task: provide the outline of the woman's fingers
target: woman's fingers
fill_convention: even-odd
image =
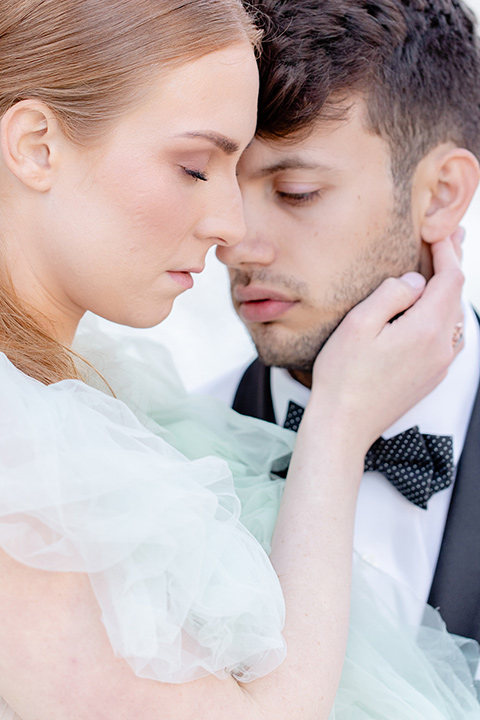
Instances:
[[[451,234],[450,238],[453,243],[458,260],[461,261],[462,259],[462,248],[463,242],[465,238],[465,231],[463,227],[459,227]]]
[[[464,276],[460,267],[458,252],[460,245],[460,233],[456,237],[443,240],[432,245],[432,251],[434,274],[428,283],[422,296],[411,310],[411,315],[427,329],[431,326],[438,335],[439,341],[451,344],[455,352],[459,351],[462,345],[459,336],[458,327],[463,321],[463,313],[461,303],[461,297],[464,280]]]
[[[408,338],[414,339],[420,352],[418,366],[424,368],[427,378],[429,370],[429,362],[431,358],[432,380],[438,382],[445,376],[449,366],[463,346],[463,313],[461,299],[464,277],[460,267],[457,250],[458,240],[448,238],[432,245],[432,253],[434,274],[418,301],[389,329],[385,328],[383,333],[398,333],[398,338],[403,338],[404,343],[408,343]],[[439,371],[435,375],[435,367]]]
[[[459,254],[463,232],[460,227],[451,237],[432,244],[432,251],[434,274],[432,278],[427,284],[423,276],[414,272],[407,273],[399,278],[388,278],[369,296],[355,307],[345,318],[344,323],[361,327],[362,333],[373,337],[378,334],[399,315],[402,324],[409,324],[412,330],[414,326],[420,324],[428,328],[444,325],[450,327],[453,335],[456,324],[462,321],[463,317],[461,309],[461,293],[464,280],[459,261]]]
[[[460,271],[461,249],[461,229],[459,228],[452,236],[431,244],[431,250],[433,261],[434,277],[440,273],[445,272],[450,272],[456,270]]]
[[[438,242],[431,248],[435,273],[426,286],[424,278],[416,273],[409,273],[401,278],[385,280],[375,291],[348,314],[322,350],[315,365],[313,386],[322,387],[323,398],[340,405],[346,416],[352,417],[356,434],[363,438],[373,432],[378,434],[367,438],[372,441],[394,421],[431,391],[444,378],[450,364],[462,346],[462,327],[461,294],[463,279],[458,260],[459,237]]]
[[[362,327],[362,332],[369,334],[374,337],[380,333],[385,326],[397,316],[404,312],[414,304],[421,296],[425,289],[426,282],[421,274],[410,272],[399,278],[388,278],[369,296],[355,307],[346,317],[344,321],[348,324],[359,323]]]
[[[428,330],[433,329],[440,332],[442,326],[447,338],[449,331],[453,335],[455,325],[462,320],[461,296],[464,279],[458,258],[455,240],[448,238],[432,245],[432,253],[434,273],[418,300],[400,319],[399,324],[408,323],[417,323]]]

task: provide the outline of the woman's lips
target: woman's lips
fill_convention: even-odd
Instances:
[[[182,287],[183,289],[187,290],[192,288],[194,284],[193,278],[189,272],[181,271],[168,271],[168,275],[170,276],[172,280]]]
[[[241,317],[245,322],[256,323],[262,323],[274,321],[285,313],[297,303],[282,294],[249,286],[247,287],[236,287],[233,291],[233,297],[239,313]]]

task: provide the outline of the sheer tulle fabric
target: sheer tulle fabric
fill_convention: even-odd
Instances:
[[[449,720],[480,718],[480,710],[472,677],[478,658],[477,643],[448,635],[438,612],[417,600],[407,589],[355,556],[350,634],[344,669],[331,720]],[[212,398],[186,396],[168,357],[154,344],[144,343],[139,357],[140,345],[122,341],[109,351],[109,340],[104,337],[104,349],[96,339],[96,350],[92,355],[93,337],[85,334],[83,349],[97,365],[110,358],[103,366],[118,393],[130,404],[134,396],[138,412],[145,413],[168,434],[169,441],[190,458],[198,458],[208,453],[226,459],[233,473],[236,492],[242,503],[241,519],[268,551],[284,483],[265,472],[270,468],[283,469],[296,436],[280,428],[236,415]]]
[[[123,403],[74,380],[46,387],[22,375],[2,356],[0,360],[0,544],[10,555],[28,565],[45,570],[87,572],[100,605],[110,641],[116,653],[126,658],[139,676],[170,682],[185,682],[211,673],[221,677],[230,672],[250,680],[271,671],[285,656],[282,634],[284,607],[279,583],[263,549],[239,522],[240,507],[227,463],[212,457],[190,460],[144,427]]]
[[[479,655],[477,642],[449,635],[438,612],[417,600],[408,590],[355,556],[350,629],[346,657],[341,681],[330,720],[461,720],[479,720],[480,712],[473,678]]]
[[[1,697],[0,699],[0,720],[22,720],[5,702]]]
[[[119,400],[72,380],[46,388],[20,374],[3,358],[0,363],[0,544],[13,556],[34,567],[88,572],[103,613],[104,622],[115,652],[126,658],[138,675],[176,683],[212,673],[220,677],[232,671],[245,682],[271,671],[284,658],[283,603],[278,581],[260,544],[240,523],[246,526],[268,551],[284,483],[270,473],[285,466],[295,438],[291,432],[237,415],[209,398],[187,398],[166,353],[155,344],[103,339],[86,334],[77,346],[110,382]],[[399,586],[357,559],[355,564],[351,629],[344,672],[331,718],[337,720],[472,720],[480,716],[468,660],[476,661],[476,645],[448,635],[437,612],[418,603]],[[89,381],[103,384],[94,374]],[[18,720],[6,713],[5,720]]]

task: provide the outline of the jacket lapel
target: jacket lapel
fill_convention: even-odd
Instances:
[[[450,632],[475,639],[480,642],[480,389],[478,390],[462,454],[457,469],[457,474],[438,561],[429,599],[429,604],[438,608]]]
[[[275,418],[271,394],[270,375],[270,369],[262,364],[258,357],[247,369],[240,382],[232,405],[233,409],[242,414],[251,416],[268,421],[275,424]]]
[[[439,609],[450,632],[480,640],[480,391],[479,387],[473,409],[463,451],[458,465],[456,478],[438,561],[429,597],[429,604]],[[234,409],[242,414],[249,415],[271,422],[275,422],[270,383],[270,370],[257,359],[249,366],[240,383],[233,404]]]

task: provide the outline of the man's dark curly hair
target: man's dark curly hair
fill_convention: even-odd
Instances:
[[[261,84],[258,127],[259,136],[267,139],[297,137],[310,132],[320,120],[339,119],[345,112],[346,103],[359,94],[366,102],[369,129],[384,138],[390,145],[394,180],[405,187],[409,183],[414,169],[425,154],[440,143],[450,141],[471,151],[480,159],[480,52],[473,13],[459,0],[250,0],[249,6],[256,8],[259,24],[265,32],[260,65]]]

